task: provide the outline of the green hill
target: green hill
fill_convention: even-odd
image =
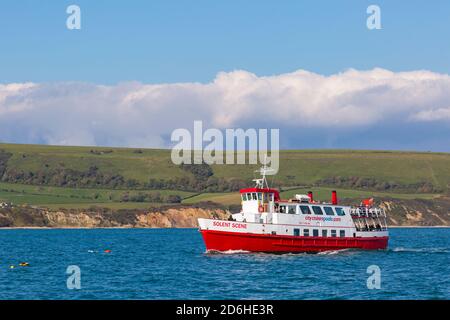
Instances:
[[[0,144],[0,200],[23,204],[71,207],[95,205],[104,205],[124,207],[141,207],[149,203],[193,203],[212,199],[227,204],[239,202],[239,198],[229,193],[251,184],[258,166],[240,165],[218,165],[176,166],[170,160],[170,150],[151,149],[47,146],[41,145]],[[289,150],[280,152],[280,169],[277,175],[268,179],[273,185],[284,189],[284,196],[312,188],[318,191],[319,197],[328,198],[329,188],[335,188],[347,197],[363,197],[371,194],[401,198],[430,198],[450,191],[450,154],[444,153],[394,152],[388,151],[320,150]]]

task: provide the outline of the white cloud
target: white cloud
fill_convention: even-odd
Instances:
[[[411,120],[422,121],[435,121],[446,120],[450,120],[450,108],[437,108],[439,109],[434,109],[421,111],[412,115],[410,118]]]
[[[354,144],[362,130],[382,130],[386,126],[399,130],[398,135],[405,134],[400,130],[410,130],[411,123],[429,123],[436,120],[450,121],[450,76],[427,71],[393,72],[382,69],[363,71],[350,69],[342,73],[326,76],[302,70],[280,75],[259,77],[247,71],[220,72],[211,83],[142,84],[137,82],[123,83],[111,86],[82,83],[29,83],[0,85],[0,140],[13,142],[73,145],[101,145],[159,147],[168,146],[168,138],[174,128],[192,128],[193,120],[203,120],[206,126],[222,128],[233,127],[262,127],[280,128],[282,140],[284,134],[290,138],[289,147],[296,147],[295,136],[299,140],[310,131],[317,135],[317,141],[335,141],[337,147],[352,147],[344,143],[350,136]],[[339,132],[346,132],[342,138]]]

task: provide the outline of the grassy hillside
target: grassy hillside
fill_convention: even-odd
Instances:
[[[403,152],[377,151],[323,150],[310,150],[304,151],[294,150],[280,152],[280,170],[274,181],[282,185],[310,185],[333,177],[348,178],[354,177],[372,179],[382,182],[397,184],[407,190],[407,186],[425,183],[429,183],[438,191],[448,190],[450,181],[450,154],[442,153],[425,153]],[[249,179],[252,175],[251,170],[243,170],[238,166],[213,166],[215,173],[218,177],[240,176]]]
[[[240,202],[234,191],[252,182],[257,166],[239,165],[218,165],[195,167],[182,167],[174,165],[170,158],[170,150],[85,147],[70,147],[31,145],[0,144],[0,199],[20,204],[75,207],[95,204],[122,207],[145,207],[146,203],[173,202],[194,203],[207,200],[228,204]],[[418,198],[428,199],[440,194],[450,192],[450,153],[428,153],[338,150],[310,150],[306,151],[290,150],[280,152],[280,169],[278,175],[268,178],[273,184],[286,190],[282,195],[286,197],[295,193],[300,193],[312,188],[320,198],[328,199],[331,188],[339,190],[341,197],[356,198],[372,195],[405,199]]]
[[[48,186],[41,186],[7,183],[0,183],[0,200],[11,202],[18,205],[30,204],[39,206],[44,205],[51,208],[57,208],[61,207],[68,208],[84,208],[92,206],[103,206],[115,209],[124,208],[148,207],[147,203],[151,202],[152,204],[159,203],[159,201],[145,201],[145,198],[141,200],[139,196],[143,194],[150,194],[155,195],[159,194],[162,198],[171,195],[178,195],[182,199],[195,195],[194,193],[175,190],[153,190],[146,192],[139,190],[123,190],[92,188],[71,188]],[[126,197],[129,201],[123,201]]]

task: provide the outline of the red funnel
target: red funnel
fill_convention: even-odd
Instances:
[[[333,205],[337,205],[338,203],[337,193],[334,189],[332,192],[332,203]]]

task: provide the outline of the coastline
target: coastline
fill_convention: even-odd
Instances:
[[[443,225],[431,226],[417,226],[407,225],[405,226],[388,226],[388,229],[393,228],[450,228],[450,226]]]
[[[198,229],[198,227],[131,227],[127,226],[121,227],[37,227],[32,226],[28,227],[0,227],[0,230],[15,230],[19,229],[28,230],[35,230],[33,229],[39,230],[43,229],[54,230],[69,230],[73,229],[76,230],[80,230],[84,229],[88,230],[93,229],[91,230],[98,229]]]
[[[75,229],[73,230],[88,229],[86,230],[95,229],[198,229],[198,227],[166,227],[168,228],[160,227],[130,227],[126,226],[122,227],[45,227],[25,226],[23,227],[0,227],[0,230],[41,230],[45,229],[52,230],[68,230]],[[388,229],[401,228],[405,228],[414,229],[418,228],[422,229],[443,228],[450,228],[450,226],[444,226],[446,225],[438,226],[413,226],[409,225],[407,226],[388,226]]]

